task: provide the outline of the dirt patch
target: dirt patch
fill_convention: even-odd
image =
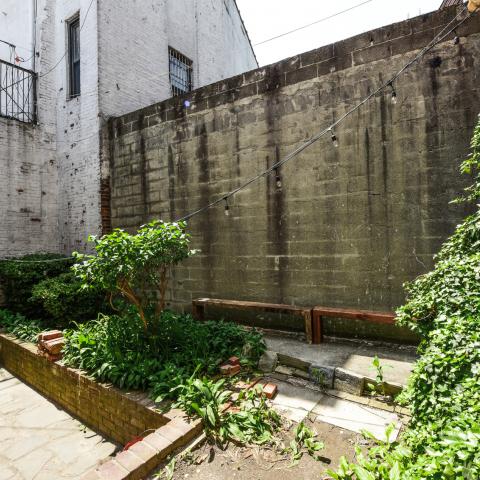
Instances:
[[[217,446],[205,442],[201,447],[176,462],[172,478],[164,476],[160,478],[207,480],[223,480],[227,479],[246,480],[296,480],[300,479],[309,480],[317,480],[329,477],[324,473],[327,468],[336,468],[342,455],[352,460],[354,453],[354,448],[357,443],[365,443],[361,435],[324,423],[312,422],[307,419],[304,423],[318,434],[316,439],[325,443],[325,449],[319,452],[320,460],[316,460],[305,453],[297,465],[292,465],[291,457],[288,453],[281,454],[281,449],[258,447],[241,447],[230,444],[227,448],[223,450]],[[280,437],[282,443],[287,447],[293,437],[296,424],[292,424]]]

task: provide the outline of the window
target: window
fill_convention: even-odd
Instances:
[[[170,82],[173,96],[177,96],[192,90],[192,61],[177,51],[169,47],[169,64]]]
[[[69,97],[75,97],[80,95],[80,29],[79,16],[68,23],[68,69],[69,91]]]

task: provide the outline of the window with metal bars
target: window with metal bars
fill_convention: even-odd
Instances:
[[[68,22],[68,67],[69,89],[69,96],[72,97],[80,96],[80,26],[79,17],[78,17]]]
[[[170,83],[173,96],[177,96],[191,91],[193,87],[192,76],[193,66],[193,62],[181,53],[170,47],[169,48],[169,65]]]

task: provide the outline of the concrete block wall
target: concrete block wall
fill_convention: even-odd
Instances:
[[[311,306],[316,304],[386,310],[394,309],[404,301],[403,283],[430,269],[440,245],[468,211],[468,207],[449,204],[470,180],[459,175],[458,166],[468,151],[469,140],[480,109],[478,89],[480,26],[473,18],[457,30],[461,42],[444,41],[397,81],[398,104],[393,106],[388,93],[371,101],[336,129],[340,147],[334,148],[328,135],[281,168],[282,188],[277,189],[274,178],[266,178],[235,196],[230,202],[230,217],[224,216],[223,205],[190,219],[188,229],[200,253],[175,269],[172,275],[170,306],[189,310],[191,299],[204,296],[274,302]],[[192,108],[184,109],[180,100],[172,99],[114,119],[104,135],[111,137],[108,151],[111,170],[111,225],[133,230],[150,219],[174,220],[216,199],[275,162],[336,119],[394,73],[431,40],[456,14],[455,8],[450,8],[369,32],[200,89],[192,94]]]

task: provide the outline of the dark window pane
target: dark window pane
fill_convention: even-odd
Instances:
[[[169,47],[169,63],[170,81],[173,97],[191,91],[193,87],[192,80],[192,61],[180,53]]]
[[[80,95],[80,31],[79,18],[69,23],[68,30],[68,38],[69,42],[68,49],[69,77],[69,93],[71,97]]]

